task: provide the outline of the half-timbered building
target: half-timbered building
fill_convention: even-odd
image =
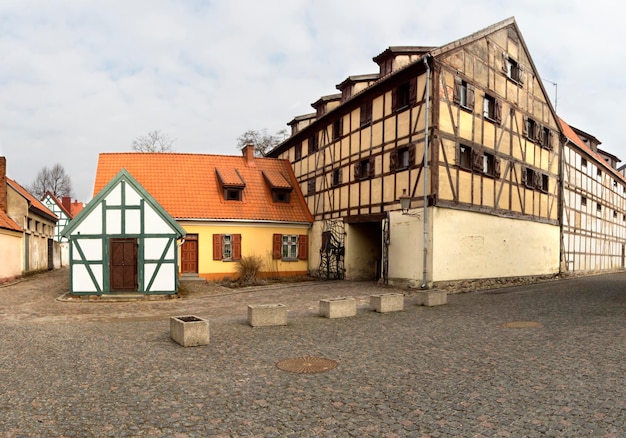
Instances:
[[[123,293],[161,294],[175,294],[178,289],[178,240],[186,234],[177,223],[127,171],[122,168],[95,196],[87,205],[62,231],[62,237],[70,240],[70,293],[76,295],[105,295]]]
[[[342,96],[326,97],[314,102],[315,114],[291,120],[292,135],[268,155],[290,160],[315,221],[311,233],[311,255],[310,268],[325,277],[377,279],[399,283],[409,281],[428,286],[435,282],[482,278],[550,275],[559,271],[559,124],[515,19],[511,18],[441,47],[390,47],[372,59],[378,64],[378,73],[350,77],[336,86]],[[410,203],[403,212],[400,199]]]
[[[616,167],[619,162],[618,158],[598,148],[600,141],[590,134],[570,126],[565,121],[560,120],[563,134],[562,169],[563,174],[562,253],[564,274],[581,274],[623,269],[625,265],[626,243],[626,180],[623,175]]]
[[[58,244],[60,252],[60,258],[58,261],[58,267],[63,266],[67,266],[69,263],[69,246],[68,239],[62,236],[62,231],[69,223],[73,216],[71,212],[71,203],[68,197],[64,197],[66,202],[61,201],[52,193],[49,190],[44,196],[41,201],[44,205],[58,217],[58,221],[54,231],[54,239]]]

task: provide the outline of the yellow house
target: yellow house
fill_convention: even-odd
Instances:
[[[241,156],[171,153],[102,153],[99,157],[94,193],[98,193],[120,170],[126,169],[178,223],[187,234],[180,248],[180,275],[186,277],[201,277],[211,280],[237,277],[237,261],[246,256],[256,256],[264,260],[260,275],[265,277],[306,275],[308,271],[308,231],[313,221],[289,162],[284,160],[255,157],[253,147],[248,145]]]

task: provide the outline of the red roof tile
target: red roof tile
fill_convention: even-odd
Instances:
[[[29,208],[33,208],[37,210],[41,215],[48,216],[55,221],[59,219],[56,215],[18,183],[15,181],[7,177],[7,182],[11,187],[22,195],[30,204]]]
[[[69,219],[71,219],[75,216],[69,211],[68,211],[61,201],[54,194],[49,191],[48,190],[44,196],[45,199],[45,196],[50,196],[50,197],[66,215]]]
[[[177,219],[202,219],[268,221],[312,223],[313,219],[307,207],[290,164],[287,160],[255,157],[251,163],[241,156],[171,153],[101,153],[99,158],[94,189],[94,195],[98,193],[123,167],[156,199],[171,216]],[[270,187],[264,178],[262,172],[273,175],[281,174],[290,181],[290,186],[297,189],[289,198],[289,203],[273,202]],[[225,200],[220,178],[228,184],[237,185],[245,184],[241,201]]]
[[[0,211],[0,228],[6,229],[19,232],[23,231],[21,227],[7,215],[7,213],[1,210]]]
[[[610,172],[615,176],[624,181],[626,180],[622,174],[608,164],[600,154],[592,150],[588,145],[583,142],[580,138],[574,131],[563,119],[559,118],[559,122],[563,131],[563,134],[573,143],[590,156],[597,160],[598,164],[602,165],[606,170]]]

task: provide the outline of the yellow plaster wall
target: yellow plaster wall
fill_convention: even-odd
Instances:
[[[14,232],[6,230],[0,230],[0,282],[20,276],[22,271],[21,261],[23,260],[22,251],[22,233]]]
[[[559,268],[559,226],[518,219],[505,218],[473,212],[440,208],[433,208],[433,281],[449,281],[469,279],[556,274]]]
[[[198,234],[198,270],[199,276],[209,279],[220,279],[225,276],[236,277],[237,262],[227,262],[220,260],[213,260],[213,234],[241,234],[242,238],[241,248],[243,257],[248,256],[258,256],[262,258],[263,264],[261,271],[261,276],[277,276],[306,275],[308,268],[308,260],[287,262],[280,260],[272,260],[273,234],[308,235],[308,225],[251,224],[241,223],[221,223],[201,224],[186,222],[182,222],[181,225],[187,234]],[[309,255],[311,247],[309,244]]]

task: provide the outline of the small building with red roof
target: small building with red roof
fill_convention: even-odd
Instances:
[[[15,234],[20,233],[20,249],[19,254],[16,258],[15,250],[9,249],[11,255],[3,254],[0,260],[0,265],[16,265],[9,270],[16,271],[17,262],[20,266],[19,273],[10,276],[18,276],[24,273],[45,270],[52,270],[55,266],[55,248],[60,257],[60,252],[54,243],[54,231],[59,218],[22,186],[18,182],[6,177],[6,157],[0,157],[0,207],[2,219],[3,229]]]
[[[262,260],[260,276],[289,276],[306,275],[308,271],[308,231],[313,221],[290,164],[287,160],[256,157],[252,146],[247,146],[239,156],[175,153],[102,153],[99,157],[93,195],[98,194],[118,172],[124,169],[143,187],[184,230],[186,235],[180,249],[180,274],[184,277],[197,277],[212,280],[238,277],[238,261],[247,256],[256,256]]]

